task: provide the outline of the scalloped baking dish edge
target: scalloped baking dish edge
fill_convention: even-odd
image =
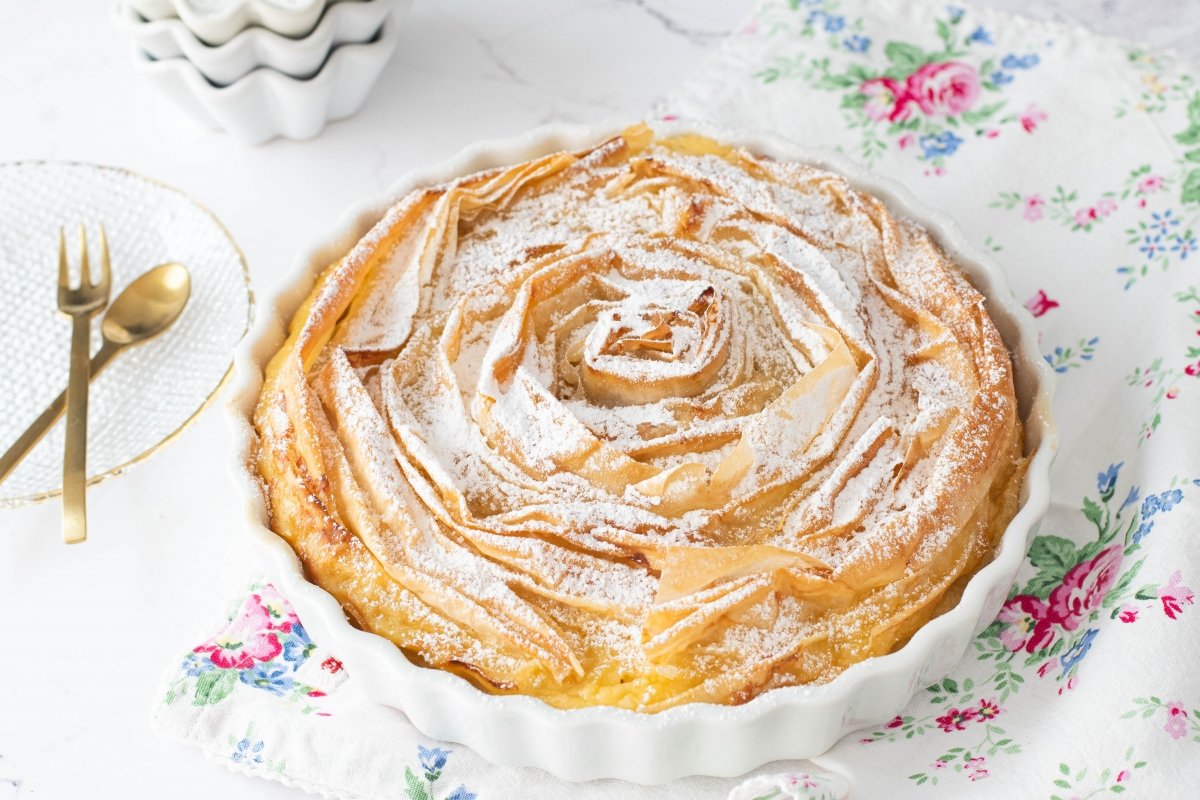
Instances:
[[[368,42],[381,27],[389,12],[394,8],[397,16],[402,15],[413,0],[358,0],[354,2],[340,2],[328,6],[314,30],[304,38],[292,38],[263,27],[248,27],[223,44],[214,47],[199,39],[180,19],[173,17],[151,20],[140,16],[128,2],[119,2],[114,6],[112,18],[115,27],[128,35],[140,49],[155,59],[186,58],[210,82],[224,86],[234,83],[258,67],[269,68],[298,79],[308,79],[317,73],[332,49],[344,44]]]

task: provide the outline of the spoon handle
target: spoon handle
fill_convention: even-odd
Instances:
[[[66,407],[66,392],[65,389],[0,457],[0,483],[4,480],[49,431],[63,414]],[[105,340],[103,346],[90,361],[90,378],[94,378],[124,346]]]

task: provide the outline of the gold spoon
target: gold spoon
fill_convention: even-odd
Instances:
[[[190,295],[190,274],[182,264],[168,262],[150,269],[128,285],[108,308],[101,327],[103,345],[90,362],[90,374],[93,380],[115,356],[124,349],[152,338],[172,325],[184,308]],[[62,392],[38,418],[0,458],[0,481],[4,480],[54,425],[64,412],[66,392]]]

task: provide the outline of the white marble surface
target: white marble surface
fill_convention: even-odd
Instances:
[[[1194,60],[1200,60],[1200,3],[1195,0],[986,0],[982,5],[1057,23],[1082,26],[1102,35],[1123,38],[1160,49],[1172,48]]]
[[[222,218],[244,251],[260,292],[283,278],[297,245],[329,226],[349,203],[386,185],[410,167],[445,158],[475,139],[516,133],[545,121],[635,118],[680,81],[748,10],[749,2],[666,0],[582,0],[486,2],[477,0],[419,0],[403,27],[398,52],[365,110],[357,118],[332,126],[316,141],[248,148],[196,127],[139,80],[128,62],[127,46],[108,25],[108,4],[85,0],[5,0],[0,5],[0,159],[69,159],[125,166],[186,190]],[[91,541],[73,549],[60,545],[58,502],[0,513],[0,798],[296,797],[293,790],[227,773],[185,747],[153,737],[148,715],[165,667],[214,621],[239,573],[228,546],[239,525],[224,467],[228,438],[221,415],[211,410],[178,440],[144,466],[91,490]],[[999,6],[1087,24],[1200,56],[1200,2],[995,0]]]

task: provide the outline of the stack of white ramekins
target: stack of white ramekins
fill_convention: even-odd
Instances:
[[[134,55],[137,66],[203,124],[224,129],[241,141],[257,143],[281,136],[291,139],[308,139],[319,133],[327,121],[350,117],[360,108],[396,46],[396,18],[411,4],[411,0],[118,0],[115,12],[116,25],[130,35],[134,43]]]

